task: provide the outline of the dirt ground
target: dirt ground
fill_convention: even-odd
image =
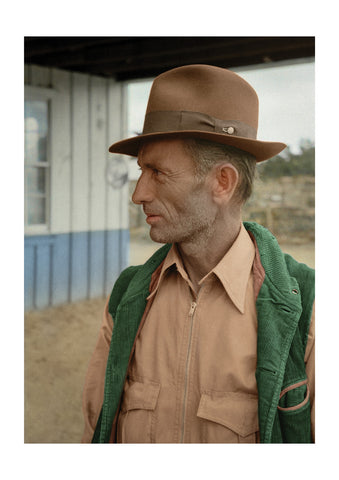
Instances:
[[[106,299],[98,298],[39,311],[25,313],[25,443],[79,443],[82,435],[83,426],[82,411],[82,390],[88,363],[95,345]],[[282,245],[283,250],[293,255],[296,259],[314,267],[314,244],[305,245]],[[130,264],[137,264],[145,261],[158,246],[147,242],[138,246],[132,242],[131,247]]]

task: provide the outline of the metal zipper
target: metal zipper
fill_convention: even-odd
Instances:
[[[182,423],[181,436],[180,443],[183,443],[184,435],[184,429],[186,410],[187,393],[188,385],[188,374],[190,359],[191,345],[192,339],[193,323],[193,319],[197,304],[194,300],[193,302],[192,300],[190,310],[188,315],[191,319],[188,345],[186,363],[185,375],[184,394],[183,402],[182,417]]]

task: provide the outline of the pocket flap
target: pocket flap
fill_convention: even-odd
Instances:
[[[207,394],[207,393],[202,394],[198,410],[197,416],[222,425],[228,428],[241,436],[245,437],[255,432],[259,431],[258,412],[258,401],[257,396],[230,392],[220,394],[218,393]]]
[[[126,387],[124,392],[124,396],[122,404],[121,411],[124,412],[135,409],[154,410],[156,406],[160,390],[160,384],[152,383],[145,383],[134,381],[129,381],[129,383]]]

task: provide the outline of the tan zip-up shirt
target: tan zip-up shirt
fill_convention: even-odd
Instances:
[[[118,420],[117,443],[253,443],[259,441],[257,385],[255,377],[257,338],[257,324],[252,264],[255,257],[255,248],[243,225],[237,239],[218,265],[199,282],[199,293],[195,294],[176,247],[172,247],[164,261],[159,279],[149,298],[153,298],[152,306],[135,344],[135,352],[129,367]],[[102,403],[104,377],[109,345],[109,333],[106,323],[91,362],[87,377],[84,395],[85,431],[82,441],[90,443]],[[314,395],[314,327],[312,322],[305,359],[307,364],[312,404]],[[103,383],[97,389],[99,378]]]

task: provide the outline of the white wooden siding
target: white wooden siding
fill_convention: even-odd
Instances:
[[[89,150],[90,140],[89,135],[90,131],[89,126],[89,79],[88,75],[74,73],[72,76],[72,87],[71,92],[72,109],[71,107],[72,117],[71,125],[72,131],[72,163],[71,186],[71,227],[73,232],[89,231],[89,206],[90,202],[89,189]]]
[[[105,170],[108,146],[106,143],[106,124],[107,120],[106,89],[106,83],[105,79],[93,77],[90,80],[90,129],[91,133],[90,138],[90,198],[96,200],[90,202],[90,230],[100,230],[104,229],[105,215],[105,188],[102,187],[105,183]]]
[[[127,110],[126,99],[126,93],[127,89],[122,88],[118,89],[114,83],[108,83],[107,99],[108,110],[107,137],[108,147],[113,143],[122,139],[127,131],[126,124],[126,114]],[[106,204],[106,220],[108,229],[114,229],[116,225],[120,225],[121,229],[129,229],[128,205],[129,189],[127,182],[121,190],[110,188],[107,189]],[[108,152],[107,159],[114,157]],[[125,158],[126,164],[128,167],[128,157]]]
[[[114,80],[37,66],[25,65],[25,84],[35,87],[35,92],[49,90],[53,93],[51,103],[51,178],[50,233],[55,234],[64,233],[119,229],[128,229],[128,185],[115,190],[106,182],[106,167],[108,159],[113,156],[108,151],[110,144],[123,137],[123,95],[124,85]]]
[[[71,164],[72,160],[71,155],[71,106],[70,97],[71,93],[70,84],[70,73],[59,70],[53,69],[51,81],[53,88],[58,92],[57,101],[52,101],[51,114],[51,192],[51,233],[66,233],[71,231]]]

